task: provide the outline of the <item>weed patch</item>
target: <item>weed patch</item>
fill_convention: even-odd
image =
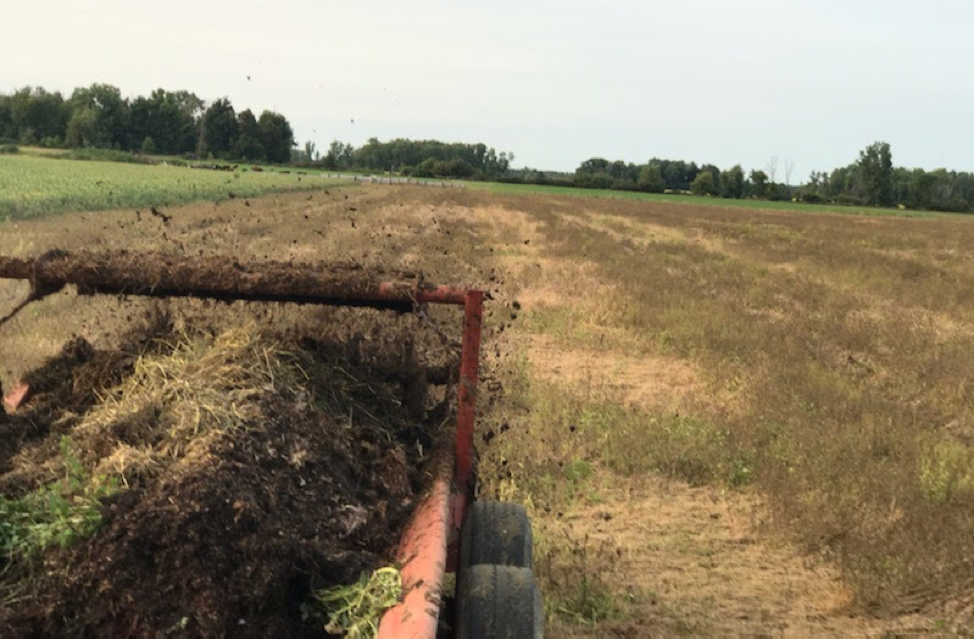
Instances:
[[[402,578],[399,570],[394,567],[386,567],[375,570],[370,574],[364,572],[358,582],[350,585],[334,587],[313,592],[311,601],[303,607],[305,614],[325,622],[324,629],[331,635],[340,635],[353,639],[370,639],[376,635],[379,621],[383,612],[398,603],[402,596]]]
[[[102,522],[100,499],[119,490],[115,480],[101,475],[92,477],[86,472],[74,453],[71,440],[65,436],[60,442],[61,456],[64,466],[61,478],[18,499],[0,498],[0,552],[8,561],[30,559],[51,546],[65,548],[95,532]]]
[[[607,621],[624,619],[629,613],[629,605],[636,596],[630,591],[618,588],[614,573],[618,570],[616,552],[606,543],[596,543],[588,538],[576,539],[563,532],[559,534],[549,532],[548,536],[542,535],[536,553],[536,570],[545,592],[545,604],[548,616],[572,623],[593,626]]]

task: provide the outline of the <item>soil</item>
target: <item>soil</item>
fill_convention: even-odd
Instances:
[[[76,337],[67,343],[60,353],[26,375],[23,381],[29,386],[30,410],[0,419],[0,492],[8,496],[18,496],[30,488],[15,479],[13,458],[26,444],[53,434],[58,435],[67,432],[77,419],[97,401],[98,393],[120,381],[124,375],[130,373],[134,357],[131,347],[115,350],[95,350],[84,338]]]
[[[355,304],[366,297],[375,296],[381,283],[388,283],[405,298],[414,298],[419,289],[425,287],[421,274],[409,272],[388,272],[374,268],[366,269],[354,263],[295,263],[266,260],[252,265],[221,256],[180,256],[159,252],[100,251],[71,253],[57,248],[32,260],[0,258],[0,277],[30,279],[34,298],[56,293],[67,284],[74,284],[81,293],[138,294],[159,297],[203,297],[227,300],[249,300],[303,302],[337,301],[344,305]]]
[[[390,562],[399,534],[423,485],[421,446],[432,441],[434,429],[404,415],[400,379],[364,366],[363,346],[351,348],[307,337],[290,339],[286,348],[317,363],[338,366],[358,382],[353,389],[369,407],[368,419],[330,412],[317,404],[266,390],[247,400],[259,403],[263,420],[214,439],[201,455],[174,463],[170,469],[103,500],[103,523],[95,535],[66,549],[50,549],[28,566],[11,564],[0,572],[0,589],[20,588],[18,596],[0,606],[0,636],[161,636],[167,634],[254,636],[323,636],[322,624],[302,618],[301,606],[315,589],[356,581],[361,572]],[[22,466],[58,448],[56,442],[97,403],[99,392],[131,373],[135,356],[166,341],[143,341],[123,350],[97,351],[82,339],[75,339],[54,358],[26,376],[35,391],[30,402],[1,427],[0,487],[8,497],[37,487],[43,474],[26,472]],[[309,371],[308,395],[330,383]]]

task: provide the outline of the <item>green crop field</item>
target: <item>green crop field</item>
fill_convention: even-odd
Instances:
[[[167,206],[202,200],[224,200],[234,197],[251,197],[278,191],[305,190],[332,184],[320,175],[272,172],[224,172],[163,165],[146,165],[129,163],[52,159],[34,156],[0,155],[0,220],[24,219],[67,211],[85,211],[127,207]]]
[[[491,192],[529,195],[567,195],[594,198],[607,198],[638,201],[663,202],[692,205],[719,206],[748,209],[799,211],[813,213],[834,213],[879,216],[916,217],[937,217],[963,215],[890,208],[881,208],[861,206],[848,206],[825,204],[812,204],[800,202],[726,198],[673,194],[648,193],[608,189],[591,189],[550,185],[472,182],[464,182],[470,188],[487,190]]]

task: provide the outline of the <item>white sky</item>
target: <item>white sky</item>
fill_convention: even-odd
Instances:
[[[570,170],[592,155],[641,163],[654,156],[760,169],[772,155],[794,159],[793,183],[803,181],[811,169],[829,169],[852,162],[861,148],[877,139],[891,142],[895,165],[974,170],[974,3],[967,0],[763,0],[576,1],[364,0],[336,3],[319,1],[127,0],[0,0],[0,92],[31,84],[65,92],[98,81],[117,85],[125,95],[148,94],[153,88],[189,89],[208,101],[227,95],[238,110],[272,108],[289,117],[299,142],[314,139],[322,150],[333,138],[359,145],[369,138],[405,137],[477,142],[515,153],[517,166]]]

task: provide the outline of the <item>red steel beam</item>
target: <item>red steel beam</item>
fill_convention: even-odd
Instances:
[[[446,448],[431,488],[422,500],[403,533],[396,557],[401,566],[403,597],[400,603],[385,612],[380,621],[377,639],[435,639],[442,602],[442,588],[446,571],[447,550],[450,533],[450,506],[453,481],[452,449]]]
[[[456,439],[456,455],[457,461],[456,480],[461,487],[472,488],[474,461],[473,439],[478,381],[480,345],[481,340],[484,293],[478,290],[469,290],[466,294],[461,360]]]
[[[413,301],[420,303],[427,303],[457,305],[465,305],[468,292],[468,289],[445,286],[439,286],[428,289],[420,289],[414,292],[404,293],[399,285],[394,282],[384,282],[379,285],[373,296],[375,300],[392,302]],[[411,295],[415,296],[414,300]]]
[[[466,505],[473,495],[473,477],[475,462],[473,439],[475,420],[484,293],[478,290],[468,290],[462,292],[465,306],[456,432],[447,471],[438,476],[431,492],[416,511],[403,533],[397,557],[402,564],[404,599],[384,614],[379,627],[378,639],[412,638],[435,639],[442,600],[442,586],[445,573],[455,561],[456,549],[450,541],[457,541]],[[455,290],[443,293],[450,300],[454,299]]]

